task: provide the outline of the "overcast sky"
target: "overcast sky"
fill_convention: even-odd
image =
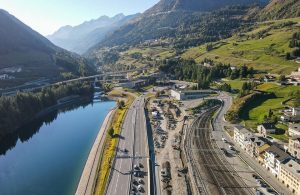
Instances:
[[[160,0],[0,0],[0,8],[6,10],[26,24],[43,35],[47,35],[51,34],[61,27],[61,26],[70,25],[74,26],[91,19],[95,19],[103,15],[113,16],[119,13],[123,13],[127,15],[145,11]]]

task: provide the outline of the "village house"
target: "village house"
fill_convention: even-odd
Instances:
[[[267,137],[268,134],[272,134],[276,133],[276,128],[274,124],[270,123],[264,123],[262,124],[257,126],[257,131],[265,137]]]
[[[253,134],[245,128],[241,126],[237,126],[239,127],[234,127],[234,140],[237,144],[238,145],[244,150],[246,150],[246,147],[249,141],[249,138],[253,136]]]
[[[289,139],[288,152],[294,157],[300,159],[300,136],[294,136]]]
[[[292,109],[292,116],[300,116],[300,107],[295,107],[293,108]]]
[[[279,181],[281,181],[293,194],[300,195],[300,166],[297,162],[293,160],[289,160],[288,162],[281,165],[280,170]]]
[[[266,139],[261,137],[253,136],[249,138],[249,141],[247,146],[246,151],[250,156],[255,158],[258,159],[258,158],[266,149],[270,147],[270,145],[268,144]]]
[[[263,79],[265,83],[266,82],[274,82],[276,79],[277,78],[271,75],[265,75]]]
[[[267,169],[269,171],[277,178],[278,177],[280,172],[280,168],[281,164],[285,162],[291,158],[288,154],[276,146],[274,145],[270,146],[265,152],[264,157],[264,165]]]
[[[300,125],[292,123],[290,123],[289,126],[288,132],[289,136],[300,136]]]

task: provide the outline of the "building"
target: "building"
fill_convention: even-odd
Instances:
[[[293,194],[300,195],[300,164],[293,160],[290,160],[286,163],[281,165],[279,179],[291,192]]]
[[[280,120],[284,122],[288,122],[291,121],[291,117],[287,115],[282,115],[281,117],[280,115]]]
[[[277,178],[278,177],[280,172],[280,168],[281,164],[285,162],[291,158],[288,154],[276,146],[274,145],[270,146],[265,152],[264,157],[264,165],[267,169],[269,171]]]
[[[249,143],[249,139],[253,136],[253,134],[245,128],[241,126],[237,126],[239,127],[234,127],[234,140],[237,144],[238,145],[243,149],[246,150]]]
[[[272,75],[265,75],[263,80],[266,82],[274,82],[276,79],[276,77]]]
[[[294,136],[289,139],[288,152],[294,157],[300,159],[300,136]]]
[[[3,74],[1,75],[0,76],[0,80],[8,80],[16,78],[14,76],[10,76],[7,74]]]
[[[171,96],[177,100],[183,100],[196,99],[206,97],[212,94],[215,94],[216,92],[212,90],[186,90],[180,91],[171,89]]]
[[[265,137],[269,134],[273,134],[276,133],[276,128],[274,124],[270,123],[264,123],[260,125],[258,125],[257,130],[257,131]]]
[[[292,116],[300,116],[300,107],[295,107],[293,108],[292,109]]]
[[[290,123],[289,126],[288,132],[289,136],[300,136],[300,125],[292,123]]]
[[[270,146],[265,139],[265,138],[254,136],[253,136],[249,138],[248,146],[247,144],[246,149],[246,151],[251,157],[258,158],[261,154],[265,152],[265,150],[269,148]]]

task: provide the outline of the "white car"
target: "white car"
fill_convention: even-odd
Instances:
[[[140,184],[137,189],[138,189],[139,192],[143,192],[144,190],[142,186]]]

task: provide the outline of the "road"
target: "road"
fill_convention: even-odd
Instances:
[[[237,146],[234,146],[240,151],[239,156],[231,158],[235,161],[234,162],[233,166],[238,167],[242,164],[246,164],[247,166],[251,167],[252,172],[254,172],[259,175],[271,186],[278,192],[281,194],[289,194],[289,191],[283,187],[281,183],[274,177],[254,159],[252,158],[247,154],[242,149]],[[223,101],[223,105],[220,111],[213,124],[214,124],[214,130],[213,135],[219,146],[224,147],[224,143],[221,140],[223,137],[229,140],[233,143],[234,143],[231,137],[225,132],[224,127],[225,126],[232,126],[234,127],[235,125],[230,123],[226,121],[225,120],[224,116],[232,104],[233,103],[232,98],[224,93],[221,93],[219,97],[216,98]],[[253,188],[257,188],[257,186],[252,186]],[[250,173],[248,177],[252,177]],[[241,177],[247,178],[247,176],[243,176]]]
[[[127,113],[125,117],[122,129],[118,146],[117,151],[115,162],[112,169],[112,173],[111,177],[109,181],[108,188],[106,192],[107,195],[119,195],[130,194],[132,188],[136,188],[137,186],[132,184],[133,179],[137,179],[132,175],[133,165],[141,163],[144,167],[139,169],[143,172],[143,176],[141,178],[143,181],[144,194],[148,194],[148,165],[147,163],[149,155],[148,143],[147,136],[146,121],[144,111],[144,97],[138,97],[133,103]],[[129,150],[125,153],[124,149]]]

